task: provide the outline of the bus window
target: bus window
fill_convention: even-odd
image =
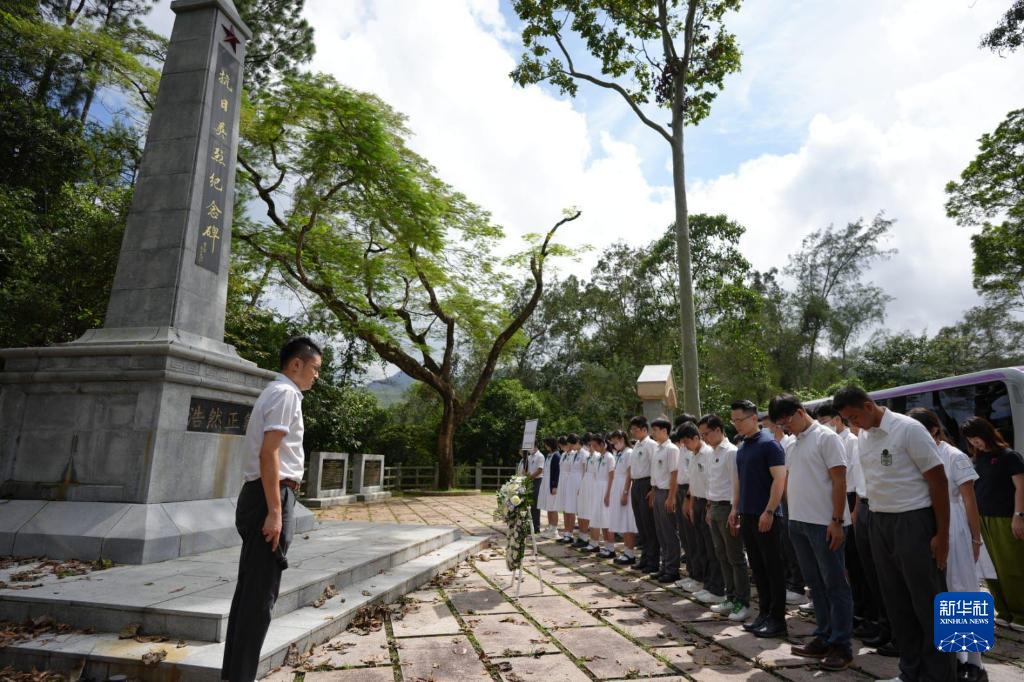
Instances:
[[[937,392],[939,401],[940,414],[946,427],[957,446],[966,452],[967,442],[960,436],[959,425],[972,416],[979,416],[989,420],[1009,443],[1014,443],[1013,425],[1006,383],[999,381],[994,381],[950,389]]]

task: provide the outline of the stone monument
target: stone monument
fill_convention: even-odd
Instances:
[[[353,488],[358,497],[358,501],[373,502],[384,500],[391,497],[391,492],[384,490],[384,469],[385,459],[384,455],[374,454],[354,454],[352,458]]]
[[[644,416],[650,421],[660,417],[667,417],[671,419],[672,413],[677,406],[677,402],[673,379],[672,365],[645,365],[636,381],[636,393],[642,400]]]
[[[233,498],[240,488],[244,433],[254,399],[274,375],[239,357],[233,347],[223,342],[243,60],[250,33],[230,0],[174,0],[170,7],[176,14],[103,328],[89,331],[73,343],[43,348],[5,349],[0,356],[0,553],[145,563],[237,544]],[[300,531],[313,525],[309,511],[299,507],[296,513]]]
[[[310,457],[307,475],[306,496],[302,503],[311,508],[321,508],[349,504],[356,501],[358,496],[347,494],[348,480],[348,465],[349,455],[345,453],[313,452]]]

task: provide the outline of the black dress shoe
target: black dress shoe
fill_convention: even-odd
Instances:
[[[572,546],[578,548],[585,548],[588,544],[588,540],[583,538],[578,538],[573,542]]]
[[[853,636],[863,641],[877,637],[881,632],[878,626],[868,621],[864,621],[858,626],[853,629]]]
[[[833,647],[822,639],[816,637],[805,644],[794,646],[790,649],[794,655],[807,658],[823,659],[830,653]]]
[[[889,642],[891,638],[888,634],[880,631],[878,634],[873,637],[862,638],[862,642],[866,647],[876,648]]]
[[[787,627],[784,621],[780,621],[773,618],[769,617],[762,626],[752,631],[752,634],[759,638],[786,638],[788,635]]]
[[[626,566],[634,566],[636,561],[635,557],[626,556],[624,553],[615,558],[613,563],[617,565]]]
[[[653,567],[648,567],[646,573],[651,576],[655,577],[662,574],[661,568],[658,565]]]
[[[669,583],[674,583],[681,579],[680,574],[677,572],[673,573],[663,573],[657,576],[656,580],[660,583],[668,584]]]
[[[900,654],[898,649],[892,641],[883,644],[875,648],[876,653],[882,656],[889,657],[899,657]]]
[[[853,659],[852,651],[843,647],[832,646],[826,656],[821,660],[820,665],[823,669],[833,671],[840,671],[845,669],[849,666]]]
[[[616,557],[616,553],[612,550],[608,549],[602,549],[597,553],[598,558],[605,559],[613,559]]]
[[[632,570],[644,573],[646,573],[648,568],[647,564],[642,561],[642,559],[631,566]]]
[[[762,627],[765,623],[768,617],[767,615],[763,614],[759,614],[754,620],[748,623],[743,624],[743,629],[748,632],[752,632]]]

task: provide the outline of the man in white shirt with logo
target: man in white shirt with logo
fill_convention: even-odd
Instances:
[[[679,580],[680,546],[675,520],[675,507],[677,500],[677,476],[679,451],[669,438],[671,423],[666,419],[656,419],[651,424],[651,433],[657,447],[651,459],[650,470],[651,489],[648,493],[648,502],[653,512],[656,531],[661,553],[661,572],[657,577],[658,583],[673,583]]]
[[[641,572],[656,575],[661,573],[660,547],[655,526],[653,509],[648,503],[648,495],[651,489],[651,461],[657,445],[650,437],[647,418],[643,416],[635,416],[630,421],[629,432],[635,440],[629,466],[629,477],[631,481],[631,502],[643,552],[641,559],[631,568]]]
[[[900,654],[900,679],[906,682],[953,682],[957,672],[955,654],[938,651],[934,645],[934,596],[947,590],[944,573],[949,549],[949,506],[948,485],[943,465],[934,440],[925,427],[914,419],[879,406],[860,388],[848,387],[836,392],[832,406],[852,425],[862,429],[859,441],[859,455],[871,509],[870,541],[883,599]]]
[[[786,449],[788,516],[788,531],[805,580],[810,587],[817,626],[812,640],[805,645],[792,647],[793,654],[820,659],[823,669],[837,671],[845,669],[852,661],[853,598],[845,567],[845,542],[850,516],[846,495],[847,454],[843,442],[836,433],[815,421],[794,396],[786,394],[773,398],[769,404],[769,416],[773,422],[789,430],[796,438]]]
[[[281,574],[287,566],[286,554],[294,531],[294,507],[304,468],[302,402],[302,392],[309,390],[318,377],[322,359],[321,349],[307,337],[298,337],[287,342],[280,352],[281,375],[267,386],[254,404],[245,435],[247,453],[243,463],[244,483],[236,504],[236,527],[242,539],[238,578],[230,610],[224,650],[221,679],[231,682],[250,682],[256,678],[259,657],[279,590]]]

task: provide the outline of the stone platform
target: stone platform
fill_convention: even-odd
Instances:
[[[76,632],[38,637],[0,649],[0,666],[57,670],[77,669],[84,659],[86,672],[101,679],[116,672],[146,679],[218,680],[224,637],[237,571],[238,549],[223,549],[142,566],[122,566],[73,578],[53,579],[33,589],[0,590],[0,619],[20,622],[46,615],[74,627]],[[282,663],[291,644],[302,650],[331,638],[343,630],[363,605],[397,599],[487,544],[485,537],[467,536],[454,527],[369,524],[358,522],[335,522],[296,536],[289,553],[290,568],[283,573],[280,595],[261,658],[261,674]],[[139,635],[167,637],[167,641],[155,643],[118,638],[118,631],[137,623]],[[145,667],[140,658],[152,650],[164,650],[167,658],[157,664]],[[314,606],[329,585],[339,593]]]

